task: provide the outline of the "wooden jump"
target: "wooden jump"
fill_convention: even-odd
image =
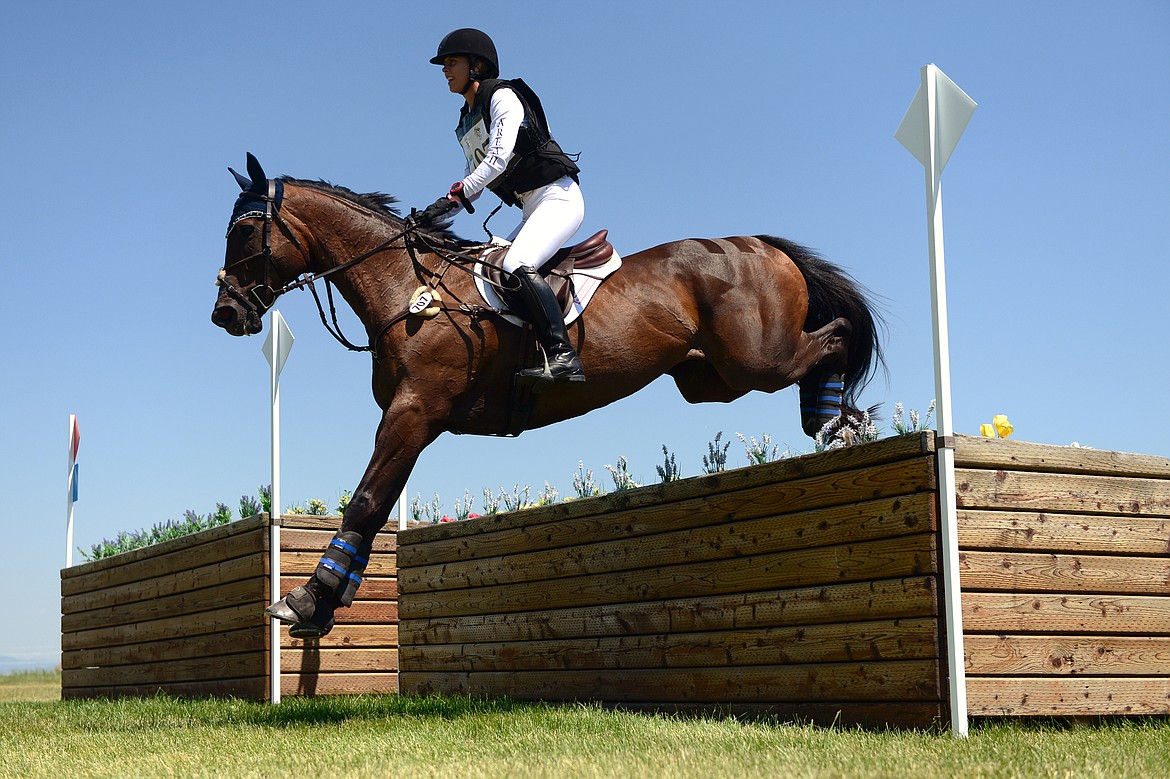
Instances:
[[[232,696],[262,700],[269,698],[269,619],[262,614],[269,596],[269,515],[262,514],[197,534],[62,570],[62,698],[147,696],[160,692],[178,696]],[[352,608],[339,612],[335,629],[321,640],[301,641],[281,631],[281,695],[397,692],[397,589],[393,531],[380,534],[359,595]],[[286,593],[312,573],[340,518],[285,515],[281,527],[281,587]]]
[[[948,698],[934,435],[926,433],[466,523],[408,530],[400,535],[401,690],[413,693],[440,692],[551,700],[588,700],[638,709],[764,713],[846,723],[920,725],[946,722]],[[958,436],[956,446],[962,594],[969,715],[977,715],[1170,714],[1170,459]]]
[[[947,723],[948,689],[934,434],[921,433],[778,462],[506,514],[383,534],[354,608],[340,611],[334,632],[317,642],[282,639],[282,696],[370,692],[453,693],[557,701],[589,701],[642,710],[731,712],[877,725],[924,726]],[[969,716],[1072,716],[1170,713],[1170,458],[956,436],[955,454],[967,700]],[[62,571],[63,696],[226,695],[263,699],[268,695],[267,516]],[[286,515],[281,530],[284,592],[311,573],[338,519]]]

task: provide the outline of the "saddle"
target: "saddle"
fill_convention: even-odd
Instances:
[[[614,256],[613,245],[607,240],[608,230],[601,230],[578,244],[560,249],[539,270],[540,275],[544,278],[551,288],[564,317],[569,315],[573,304],[573,287],[571,277],[572,271],[600,267]],[[502,267],[502,262],[507,252],[508,246],[503,246],[484,252],[480,259],[485,277],[498,290],[501,297],[513,311],[518,308],[513,299],[514,283],[510,284]]]

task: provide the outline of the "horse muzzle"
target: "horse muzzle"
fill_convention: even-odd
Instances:
[[[245,310],[232,301],[216,305],[211,317],[213,324],[224,329],[233,336],[253,335],[262,331],[262,321],[259,314],[256,310],[249,308]]]

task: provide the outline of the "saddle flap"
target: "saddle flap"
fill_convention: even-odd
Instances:
[[[603,229],[578,244],[558,250],[539,270],[540,275],[546,280],[553,292],[563,315],[567,316],[572,309],[573,297],[571,274],[575,268],[580,269],[599,267],[611,259],[614,253],[613,246],[607,241],[608,231]],[[507,245],[486,250],[480,259],[485,275],[512,309],[519,308],[513,304],[510,293],[512,288],[505,279],[502,263],[507,251]]]

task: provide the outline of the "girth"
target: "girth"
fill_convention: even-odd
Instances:
[[[602,266],[613,257],[613,246],[607,240],[608,230],[601,230],[576,245],[558,250],[538,271],[551,287],[564,316],[570,312],[573,302],[572,271]],[[502,298],[508,303],[510,308],[516,308],[511,301],[511,294],[515,284],[508,279],[501,266],[507,251],[507,246],[495,250],[486,251],[480,259],[485,278],[499,290]]]

